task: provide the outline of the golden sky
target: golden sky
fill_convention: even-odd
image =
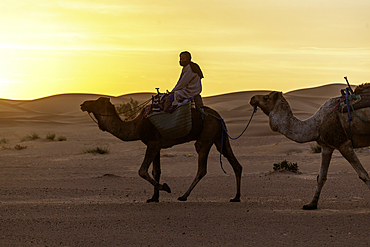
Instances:
[[[370,81],[370,0],[364,0],[205,0],[72,0],[1,0],[0,5],[0,98],[17,99],[32,99],[62,93],[97,93],[115,96],[135,92],[154,92],[157,86],[163,91],[171,90],[177,81],[181,68],[178,63],[178,54],[185,49],[192,53],[193,61],[200,65],[204,74],[202,95],[206,96],[230,92],[262,89],[286,91],[337,82],[345,83],[343,76],[348,76],[351,83],[356,84]]]

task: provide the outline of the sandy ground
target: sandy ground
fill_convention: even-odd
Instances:
[[[351,167],[339,153],[335,150],[329,171],[328,180],[323,189],[318,210],[305,211],[300,208],[313,198],[321,155],[310,153],[310,143],[298,144],[269,130],[266,117],[260,110],[255,116],[249,129],[240,139],[231,142],[235,155],[244,167],[242,181],[242,202],[234,204],[228,201],[235,196],[235,179],[228,161],[223,158],[224,174],[220,167],[219,156],[215,148],[211,150],[208,162],[208,173],[185,202],[176,201],[189,187],[197,171],[197,156],[192,142],[161,151],[162,181],[172,188],[172,193],[161,192],[159,203],[146,203],[153,193],[152,186],[136,174],[144,157],[145,147],[141,142],[123,142],[106,132],[101,132],[88,116],[79,110],[79,104],[88,99],[96,99],[97,95],[65,95],[34,101],[12,101],[0,100],[0,138],[7,139],[0,150],[0,246],[321,246],[369,246],[370,192]],[[251,96],[259,92],[246,92],[206,98],[205,103],[220,112],[227,124],[231,135],[237,136],[244,127],[252,111],[248,103]],[[299,119],[310,117],[325,100],[338,94],[343,85],[332,85],[324,88],[297,91],[285,94]],[[301,174],[287,173],[270,173],[274,164],[285,159],[298,164]],[[365,168],[370,171],[370,152],[367,147],[356,151]],[[83,152],[98,146],[108,149],[110,154],[98,155]],[[46,135],[51,133],[66,137],[66,141],[47,140]],[[36,133],[41,137],[36,140],[20,140],[31,133]],[[111,99],[119,103],[128,97]],[[15,149],[16,144],[27,148],[20,150]],[[148,95],[138,95],[140,100],[146,99]]]

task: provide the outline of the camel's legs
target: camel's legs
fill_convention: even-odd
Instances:
[[[153,161],[153,168],[152,173],[154,180],[158,182],[159,184],[160,180],[161,171],[160,164],[160,150],[155,157]],[[154,192],[152,198],[147,200],[148,203],[153,202],[159,202],[159,191],[155,186],[154,188]]]
[[[240,202],[240,195],[241,197],[240,189],[241,183],[242,167],[234,155],[230,145],[230,143],[228,138],[225,133],[224,137],[224,141],[223,145],[222,150],[223,149],[221,152],[221,141],[216,141],[215,144],[217,148],[217,150],[221,153],[227,158],[233,169],[235,174],[236,180],[237,192],[235,198],[230,200],[230,202]]]
[[[303,209],[308,210],[317,209],[317,206],[320,194],[323,187],[327,179],[327,175],[330,162],[334,149],[330,147],[326,146],[322,146],[322,157],[320,171],[318,176],[317,177],[317,185],[314,197],[310,203],[303,206]]]
[[[147,146],[146,152],[144,160],[138,172],[140,176],[152,184],[156,189],[160,190],[164,190],[169,193],[172,192],[167,184],[160,184],[149,175],[148,170],[150,165],[155,158],[158,153],[159,153],[160,149],[161,148]]]
[[[361,163],[358,158],[353,149],[350,141],[347,141],[339,147],[339,151],[352,166],[358,175],[361,180],[363,180],[370,190],[370,180],[369,176],[367,172],[363,167]]]
[[[198,140],[195,144],[196,150],[198,154],[198,170],[196,176],[194,180],[187,191],[186,191],[184,195],[178,198],[178,200],[182,201],[186,201],[191,192],[200,180],[206,175],[207,171],[207,161],[209,152],[212,145],[212,143],[203,143],[199,141]]]

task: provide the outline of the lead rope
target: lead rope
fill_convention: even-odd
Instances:
[[[234,138],[229,135],[226,126],[225,122],[220,116],[220,118],[212,114],[205,112],[204,109],[196,105],[197,109],[199,110],[202,115],[202,119],[203,117],[203,115],[209,115],[219,120],[220,120],[222,126],[221,135],[221,142],[220,159],[220,163],[222,171],[226,174],[228,173],[223,169],[222,157],[223,143],[223,139],[224,131],[230,139],[235,140],[241,137],[249,126],[254,115],[257,111],[257,106],[255,106],[251,116],[247,125],[240,135]]]
[[[255,106],[248,123],[240,135],[234,138],[230,136],[227,130],[225,122],[223,118],[219,118],[219,119],[221,122],[222,127],[221,142],[220,162],[221,168],[226,175],[228,173],[224,170],[222,161],[223,143],[224,131],[230,139],[235,140],[241,137],[247,129],[249,126],[254,115],[257,111],[257,106]]]

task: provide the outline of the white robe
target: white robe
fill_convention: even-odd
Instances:
[[[182,72],[180,78],[175,86],[172,90],[174,94],[174,100],[172,105],[176,105],[182,101],[193,97],[201,93],[202,90],[201,79],[198,74],[193,72],[190,66],[190,64],[186,65],[188,66],[183,67]]]

